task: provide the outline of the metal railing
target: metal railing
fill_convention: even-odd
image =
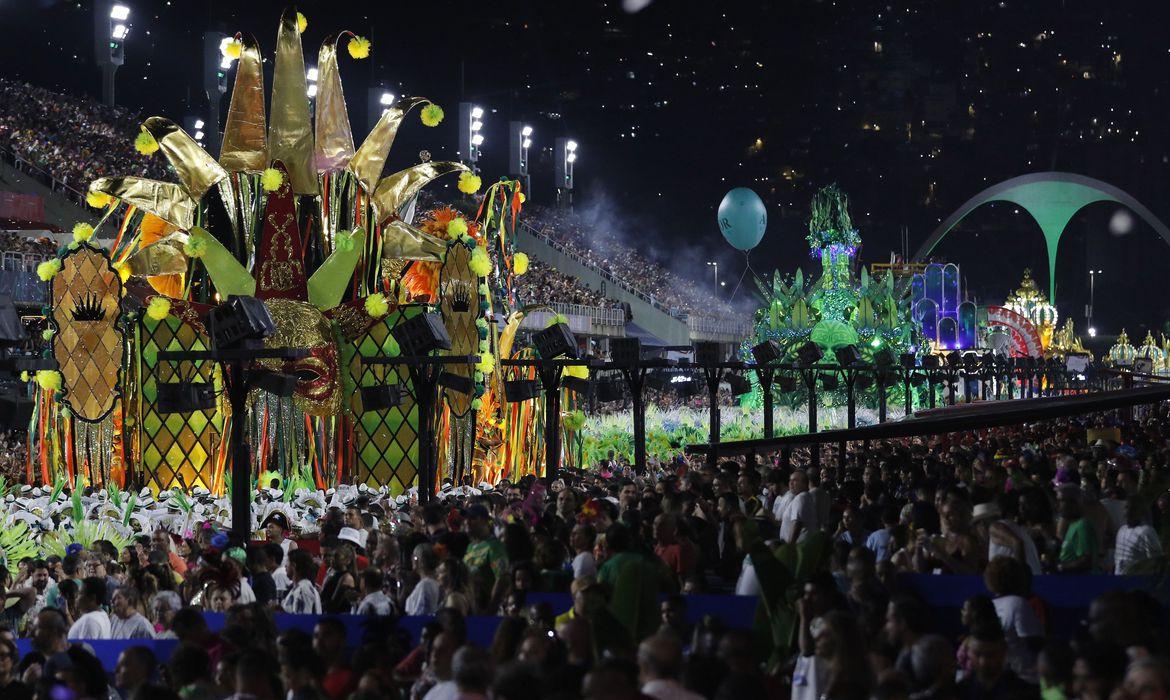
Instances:
[[[64,182],[58,179],[48,172],[37,165],[25,159],[7,147],[0,147],[0,157],[20,171],[31,176],[54,192],[60,193],[77,204],[85,204],[85,195],[81,192]]]
[[[698,333],[712,335],[732,336],[738,338],[747,337],[752,331],[751,325],[745,322],[711,319],[691,316],[686,320],[692,333]]]
[[[599,325],[623,327],[625,323],[625,311],[621,308],[609,308],[567,303],[554,302],[547,305],[556,313],[568,316],[576,315],[585,317]]]

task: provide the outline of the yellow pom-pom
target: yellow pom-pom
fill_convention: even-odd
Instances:
[[[42,331],[42,339],[47,342],[52,340],[54,333],[53,329],[49,328]]]
[[[350,56],[355,59],[365,59],[370,55],[371,43],[369,39],[359,36],[355,36],[348,41],[347,49]]]
[[[518,252],[513,257],[513,273],[518,276],[524,275],[527,271],[529,267],[529,258],[524,252]]]
[[[522,192],[520,193],[519,194],[519,200],[521,204],[525,203],[526,201],[526,194]]]
[[[90,207],[99,209],[107,207],[113,200],[111,196],[105,193],[96,191],[89,191],[86,196],[86,202]]]
[[[480,177],[469,171],[465,171],[460,174],[458,182],[458,188],[460,192],[470,195],[475,193],[480,189],[482,182]]]
[[[446,229],[448,236],[452,239],[459,239],[468,232],[467,224],[465,219],[461,217],[456,217],[449,222]]]
[[[480,355],[480,362],[476,364],[476,370],[485,375],[489,375],[494,371],[495,365],[494,357],[489,353],[484,353]]]
[[[298,31],[302,33],[306,30],[307,26],[307,19],[303,13],[297,11],[296,16]]]
[[[141,131],[136,138],[134,144],[135,148],[140,154],[150,156],[159,150],[159,145],[156,139],[149,132]]]
[[[389,311],[389,303],[385,295],[381,293],[373,293],[365,299],[364,306],[366,313],[373,318],[383,318]]]
[[[582,379],[588,379],[589,375],[589,370],[587,366],[581,365],[571,365],[563,367],[562,376],[571,377]]]
[[[89,240],[92,238],[94,231],[93,226],[87,223],[78,223],[73,226],[72,233],[74,242],[81,243]]]
[[[37,370],[35,377],[35,381],[42,389],[51,390],[60,390],[63,384],[62,374],[55,370]]]
[[[431,103],[425,106],[421,111],[420,115],[420,119],[425,126],[430,127],[435,127],[442,121],[445,115],[443,109],[438,105]]]
[[[223,43],[221,47],[221,52],[224,57],[233,60],[239,59],[242,53],[243,43],[238,39],[233,38]]]
[[[127,262],[119,262],[113,264],[113,267],[117,272],[122,282],[126,282],[130,277],[132,273],[130,266]]]
[[[278,170],[274,168],[268,168],[263,171],[260,180],[263,189],[268,192],[273,192],[280,188],[284,181],[283,174]]]
[[[30,382],[31,378],[27,370],[20,373],[20,380],[25,383]]]
[[[183,248],[185,254],[190,258],[197,259],[203,257],[206,252],[208,245],[206,238],[201,234],[194,230],[189,236]]]
[[[481,246],[477,246],[473,251],[469,263],[469,267],[471,271],[479,277],[483,277],[487,276],[492,272],[493,266],[490,257],[485,249]]]
[[[155,296],[149,301],[146,311],[147,315],[152,319],[158,321],[162,321],[170,314],[171,302],[168,298],[161,296]]]
[[[53,278],[60,270],[62,266],[61,260],[57,258],[53,258],[38,265],[36,271],[38,276],[41,281],[47,282]]]

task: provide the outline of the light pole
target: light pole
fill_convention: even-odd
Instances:
[[[574,165],[577,158],[578,143],[574,140],[569,138],[557,138],[555,142],[555,150],[556,154],[554,167],[555,171],[557,199],[561,205],[572,208],[572,192],[574,188]]]
[[[484,108],[468,102],[461,102],[460,107],[460,154],[466,154],[466,162],[474,172],[479,173],[478,163],[481,153],[481,147],[484,141],[483,128]]]
[[[532,197],[529,167],[529,150],[532,145],[533,126],[515,121],[511,121],[509,127],[509,170],[523,180],[523,187],[527,197]]]
[[[1086,310],[1087,324],[1090,336],[1095,336],[1095,329],[1092,322],[1094,303],[1095,281],[1095,276],[1104,272],[1098,268],[1097,270],[1089,269],[1090,279],[1090,299]]]
[[[102,96],[105,103],[111,106],[115,105],[115,74],[118,67],[124,63],[124,44],[131,27],[129,20],[130,8],[126,5],[105,0],[95,3],[94,12],[94,42],[96,63],[102,68]]]
[[[719,286],[718,271],[718,262],[714,261],[708,261],[705,265],[712,267],[714,271],[714,285],[717,291]]]

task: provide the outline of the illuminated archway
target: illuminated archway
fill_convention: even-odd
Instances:
[[[1050,288],[1049,299],[1055,299],[1055,267],[1059,240],[1072,217],[1087,204],[1104,201],[1114,202],[1126,206],[1152,227],[1166,242],[1170,244],[1170,229],[1143,205],[1126,192],[1104,182],[1078,174],[1059,172],[1040,172],[1016,177],[989,187],[968,200],[936,228],[914,256],[915,261],[926,257],[950,230],[975,209],[988,202],[1001,201],[1011,202],[1028,212],[1040,227],[1045,239],[1048,259]]]

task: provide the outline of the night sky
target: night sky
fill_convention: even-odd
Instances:
[[[428,2],[309,2],[299,6],[310,22],[303,41],[309,66],[326,34],[347,28],[374,41],[370,61],[342,60],[342,75],[357,140],[367,131],[367,87],[428,96],[446,107],[448,118],[438,129],[404,128],[389,166],[410,166],[424,147],[439,158],[455,156],[457,102],[471,100],[487,108],[483,170],[489,179],[506,173],[506,125],[512,119],[533,125],[536,148],[549,149],[555,136],[571,136],[580,143],[577,177],[580,208],[627,233],[632,244],[699,278],[710,274],[703,262],[719,258],[724,280],[737,276],[744,260],[721,241],[713,216],[723,192],[737,185],[753,186],[769,206],[769,233],[751,259],[754,270],[810,268],[804,237],[808,200],[817,187],[836,181],[850,195],[867,262],[886,260],[907,237],[911,254],[939,222],[982,188],[1026,171],[1063,170],[1097,177],[1128,191],[1167,222],[1170,187],[1170,48],[1162,3],[1087,0],[901,1],[646,2],[642,0],[475,3],[435,0]],[[148,115],[204,115],[209,107],[200,85],[202,31],[251,32],[270,57],[282,2],[130,1],[133,26],[118,79],[119,103]],[[1060,245],[1057,304],[1083,328],[1089,267],[1106,270],[1098,280],[1095,325],[1107,335],[1126,325],[1135,341],[1170,317],[1169,247],[1144,223],[1110,226],[1118,207],[1097,203],[1076,217]],[[0,19],[10,35],[0,50],[0,72],[55,89],[98,96],[101,86],[92,55],[92,13],[87,2],[8,0],[0,4]],[[980,302],[1000,302],[1029,265],[1047,286],[1043,240],[1030,218],[1007,205],[989,205],[968,218],[936,252],[960,265],[970,293]],[[549,202],[552,176],[551,152],[533,154],[533,201]]]

